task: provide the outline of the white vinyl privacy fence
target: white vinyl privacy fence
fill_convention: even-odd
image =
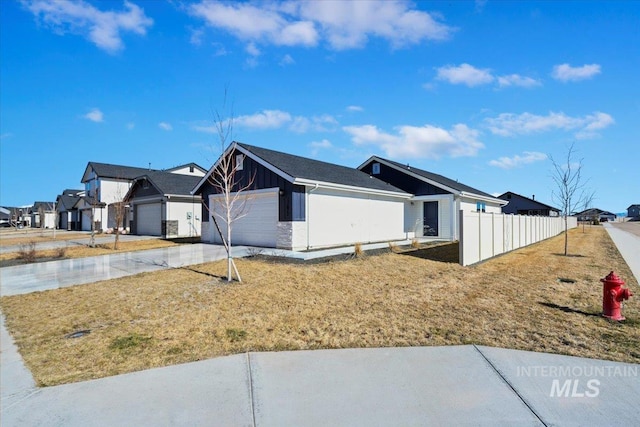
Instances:
[[[563,232],[565,228],[564,217],[525,216],[521,215],[460,211],[460,232],[459,261],[461,265],[471,265],[490,258],[546,239],[557,235]],[[568,217],[568,229],[577,227],[577,217]]]

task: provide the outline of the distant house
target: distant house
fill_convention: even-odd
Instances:
[[[413,195],[356,169],[235,142],[225,150],[221,157],[230,159],[238,169],[237,178],[240,185],[252,184],[250,189],[239,195],[247,202],[243,215],[232,224],[232,243],[245,245],[296,250],[405,239],[404,220],[405,204]],[[221,240],[214,224],[214,217],[222,231],[226,234],[226,225],[214,214],[223,212],[220,204],[221,196],[209,179],[221,163],[219,159],[194,188],[193,193],[202,196],[204,207],[202,213],[202,240],[218,244]]]
[[[105,230],[115,227],[115,205],[123,200],[135,178],[142,176],[151,171],[150,169],[93,162],[89,162],[86,167],[81,181],[85,186],[85,194],[78,206],[82,230],[91,230],[91,218],[93,217],[96,230]],[[188,176],[203,176],[206,170],[193,163],[171,168],[168,172]],[[125,228],[129,227],[128,221],[129,217],[128,212],[125,216]]]
[[[150,171],[145,174],[134,179],[132,185],[124,199],[130,205],[130,229],[132,234],[159,236],[167,238],[201,236],[201,225],[202,205],[200,196],[192,195],[191,191],[201,179],[202,175],[184,175],[176,172]]]
[[[503,213],[519,215],[540,216],[560,216],[560,210],[551,206],[535,200],[535,196],[530,198],[511,192],[506,192],[497,197],[508,202],[509,203],[501,208]]]
[[[405,201],[404,231],[419,237],[430,237],[449,240],[458,240],[460,236],[458,211],[471,211],[500,213],[502,208],[507,202],[479,190],[446,177],[411,166],[376,156],[372,156],[357,168],[373,178],[379,179],[413,195],[412,199]]]
[[[54,202],[48,202],[36,201],[33,205],[31,211],[31,227],[38,228],[56,228],[56,213],[55,206]]]
[[[69,189],[65,189],[62,194],[57,196],[56,203],[56,208],[58,219],[58,228],[62,230],[80,230],[80,214],[77,205],[80,200],[85,194],[85,190]]]
[[[615,220],[617,216],[610,212],[595,208],[591,208],[575,214],[579,221],[593,221],[596,219],[601,222],[611,221]]]
[[[632,204],[634,205],[630,205],[627,209],[627,217],[632,218],[640,218],[640,204]]]
[[[10,226],[11,224],[11,213],[9,209],[0,206],[0,226]]]

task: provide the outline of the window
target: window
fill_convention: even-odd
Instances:
[[[372,168],[372,174],[376,175],[380,174],[380,163],[373,163]]]
[[[149,183],[147,179],[143,179],[143,189],[148,189],[149,187]]]
[[[194,172],[194,166],[190,166],[189,168],[189,172],[192,173]]]
[[[236,170],[240,171],[243,170],[243,165],[244,155],[240,154],[236,155]]]
[[[477,202],[476,206],[477,208],[477,212],[486,212],[486,204],[483,202]]]

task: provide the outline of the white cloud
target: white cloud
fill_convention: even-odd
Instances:
[[[311,152],[313,156],[317,155],[321,149],[329,149],[333,147],[332,143],[328,140],[324,139],[320,141],[313,141],[308,145],[312,148]]]
[[[348,112],[360,112],[364,111],[364,108],[360,106],[355,105],[351,105],[346,108]]]
[[[454,66],[450,65],[438,68],[436,79],[446,81],[452,84],[464,84],[470,87],[492,83],[494,79],[490,69],[478,69],[466,63],[464,63],[459,66]]]
[[[614,119],[606,113],[598,112],[582,117],[571,117],[561,112],[559,113],[551,112],[546,116],[536,115],[526,112],[519,115],[511,113],[503,113],[494,118],[489,118],[485,119],[485,123],[491,132],[497,135],[508,137],[508,136],[523,135],[557,130],[568,131],[576,130],[575,136],[580,139],[598,137],[597,131],[606,128],[614,123]]]
[[[216,1],[203,1],[200,3],[191,5],[189,9],[191,14],[204,20],[209,26],[227,31],[243,41],[258,41],[287,46],[316,46],[318,36],[312,23],[301,21],[289,21],[269,4],[262,4],[263,8],[247,3],[224,3]]]
[[[292,121],[292,116],[287,112],[276,110],[262,110],[264,111],[250,115],[243,115],[234,119],[234,125],[255,129],[272,129],[279,128]]]
[[[334,131],[339,122],[332,116],[328,115],[322,115],[320,116],[314,116],[310,118],[299,116],[295,116],[289,128],[291,131],[299,133],[304,133],[309,131],[324,132]]]
[[[529,88],[542,85],[540,81],[530,77],[522,76],[518,74],[511,74],[511,75],[498,76],[498,86],[503,87],[515,86]]]
[[[173,130],[172,125],[166,122],[161,122],[158,124],[159,128],[160,128],[166,131],[170,131]]]
[[[102,112],[97,108],[95,108],[83,116],[85,118],[91,121],[96,122],[103,122],[104,120],[104,116]]]
[[[290,131],[298,133],[305,133],[310,131],[325,132],[334,131],[339,122],[331,115],[322,115],[309,117],[299,116],[294,116],[287,112],[279,110],[263,110],[254,114],[237,116],[233,120],[233,126],[246,128],[256,130],[262,130],[279,129],[285,127]],[[209,126],[198,124],[193,124],[192,129],[200,132],[211,133],[216,133],[218,129],[214,126]]]
[[[449,38],[454,29],[442,23],[437,15],[418,10],[410,3],[404,0],[386,1],[321,1],[276,3],[268,2],[242,3],[225,3],[218,1],[205,0],[189,6],[189,13],[204,20],[209,26],[226,31],[243,41],[284,46],[300,46],[315,47],[324,39],[332,49],[339,50],[363,47],[371,36],[385,39],[395,47],[419,43],[425,40],[441,40]]]
[[[145,35],[148,28],[153,25],[153,20],[145,15],[143,9],[128,1],[124,1],[126,11],[118,12],[111,11],[105,12],[82,0],[72,1],[46,0],[23,0],[22,4],[43,23],[49,26],[58,34],[72,33],[81,35],[87,38],[99,48],[111,53],[119,52],[124,46],[121,36],[121,32],[130,32],[141,35]]]
[[[586,64],[580,67],[572,67],[567,63],[554,66],[552,73],[552,77],[563,82],[576,81],[589,79],[601,73],[601,66],[598,64]]]
[[[287,55],[284,55],[279,63],[279,65],[283,66],[295,64],[295,61],[289,54],[285,54]]]
[[[351,135],[352,141],[357,145],[375,145],[388,156],[397,159],[428,158],[439,158],[445,156],[453,157],[470,156],[475,156],[484,145],[478,140],[479,132],[462,124],[456,124],[449,130],[430,125],[418,126],[399,126],[395,128],[396,133],[392,134],[382,131],[373,125],[353,126],[346,126],[342,129]]]
[[[505,169],[510,169],[524,165],[547,159],[547,155],[543,153],[537,152],[527,152],[525,151],[522,156],[518,155],[514,155],[513,157],[500,157],[499,159],[490,161],[489,164],[493,166],[499,167]]]
[[[202,44],[202,39],[204,35],[204,30],[202,29],[190,29],[191,34],[190,39],[190,43],[194,45],[199,46]]]
[[[249,43],[246,47],[245,49],[248,54],[254,57],[260,56],[261,55],[261,51],[258,49],[254,43]]]

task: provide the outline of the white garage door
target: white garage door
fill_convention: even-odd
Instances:
[[[162,219],[161,214],[161,203],[155,203],[153,204],[142,204],[136,206],[136,212],[137,216],[136,221],[136,226],[137,234],[142,235],[160,236],[162,231],[161,224]]]
[[[232,226],[232,245],[245,245],[263,247],[276,247],[277,238],[278,210],[278,194],[277,189],[275,191],[263,192],[259,190],[255,193],[247,192],[248,199],[245,206],[245,211],[246,215],[233,221]],[[215,196],[210,196],[211,204],[217,212],[223,212],[223,208],[213,200],[217,197]],[[226,234],[226,224],[217,217],[216,218],[221,230]],[[212,224],[213,230],[214,242],[221,243],[218,233]]]

